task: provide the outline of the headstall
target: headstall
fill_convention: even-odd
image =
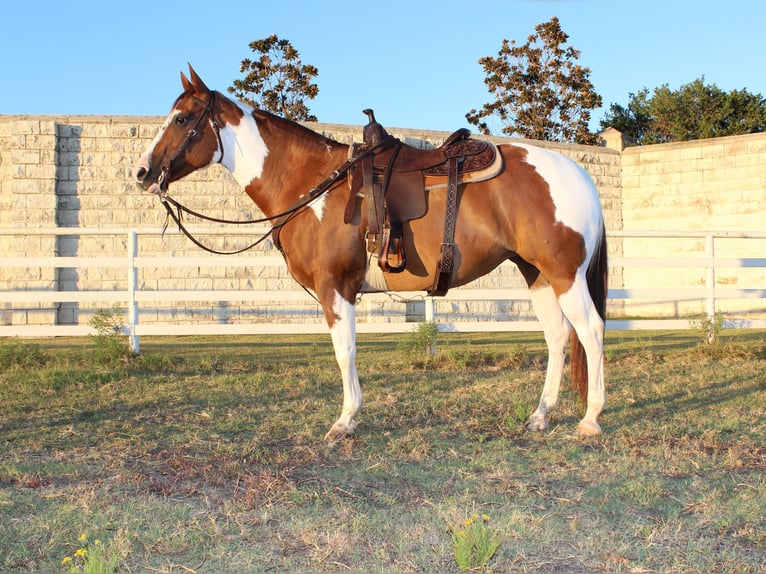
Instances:
[[[161,167],[161,171],[157,181],[161,193],[160,197],[165,199],[170,182],[171,167],[176,158],[184,152],[190,143],[197,134],[200,126],[206,115],[209,116],[210,122],[216,134],[220,156],[217,163],[222,163],[224,155],[224,149],[220,132],[220,128],[214,118],[215,92],[211,92],[210,98],[205,102],[195,96],[191,96],[195,101],[205,107],[187,133],[181,145],[169,160],[163,163]]]

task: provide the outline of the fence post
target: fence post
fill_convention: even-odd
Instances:
[[[708,294],[706,300],[706,313],[708,324],[708,331],[707,335],[708,343],[712,344],[715,340],[716,303],[715,298],[715,287],[716,283],[715,272],[715,253],[714,242],[715,238],[712,233],[707,233],[705,237],[705,252],[709,262],[706,267],[706,271],[705,286]]]
[[[433,297],[425,297],[424,301],[425,307],[425,323],[431,323],[435,321],[435,303]]]
[[[140,353],[139,339],[136,333],[136,327],[138,323],[138,304],[136,298],[136,293],[138,285],[138,272],[135,263],[138,247],[138,236],[135,230],[128,231],[128,257],[129,261],[128,272],[128,293],[129,297],[128,306],[128,312],[129,346],[131,351],[135,356]]]

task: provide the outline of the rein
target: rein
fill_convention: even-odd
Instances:
[[[245,220],[234,220],[218,218],[202,214],[187,207],[168,195],[169,184],[168,178],[172,161],[182,152],[194,136],[205,113],[203,112],[187,135],[181,147],[173,156],[167,164],[162,166],[162,171],[158,183],[161,191],[160,200],[167,213],[163,233],[167,228],[171,218],[182,233],[197,246],[210,253],[220,255],[236,255],[252,249],[264,241],[302,211],[313,201],[330,190],[339,179],[364,158],[372,154],[383,143],[364,149],[359,155],[353,155],[318,185],[302,196],[286,210],[274,215],[261,218]],[[220,251],[205,245],[188,231],[183,223],[183,213],[211,222],[236,225],[246,225],[274,222],[269,230],[250,245],[233,251]],[[220,130],[212,117],[212,105],[209,101],[204,112],[210,112],[212,126],[216,131],[221,151],[221,157],[218,162],[222,161],[224,151],[221,143]],[[281,245],[276,246],[282,251]]]

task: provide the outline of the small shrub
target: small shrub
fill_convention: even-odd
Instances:
[[[464,521],[462,528],[453,530],[452,534],[453,552],[456,563],[461,571],[483,569],[495,554],[501,543],[499,539],[494,535],[490,526],[490,516],[474,514]]]
[[[404,351],[413,354],[418,354],[422,352],[425,354],[426,360],[430,362],[436,354],[436,342],[439,331],[437,322],[425,322],[419,324],[400,342],[399,347]]]
[[[121,319],[124,311],[118,307],[107,310],[101,309],[89,320],[89,325],[96,330],[96,335],[92,335],[96,346],[96,357],[99,361],[109,363],[129,360],[132,354],[127,337],[122,334],[123,325]]]
[[[713,318],[706,315],[702,315],[695,317],[690,320],[690,326],[699,336],[701,343],[711,345],[716,344],[720,342],[721,332],[723,328],[723,315],[717,312]]]

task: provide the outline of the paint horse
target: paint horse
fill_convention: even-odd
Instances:
[[[343,383],[343,411],[325,437],[330,442],[353,434],[362,399],[356,364],[355,301],[368,285],[368,274],[376,264],[366,251],[367,210],[361,209],[355,221],[343,221],[350,198],[349,178],[336,173],[340,166],[349,166],[349,145],[338,143],[296,123],[231,100],[219,92],[208,89],[190,65],[190,80],[181,72],[183,90],[158,133],[133,169],[139,187],[166,198],[169,183],[216,162],[224,166],[269,219],[279,221],[279,244],[293,279],[316,295],[328,324]],[[529,287],[534,309],[542,324],[548,351],[546,377],[539,404],[528,420],[529,429],[542,430],[547,427],[547,415],[557,404],[567,345],[571,337],[570,358],[573,384],[588,407],[576,430],[577,436],[593,436],[602,432],[597,420],[605,405],[603,361],[607,268],[604,220],[597,190],[585,170],[560,154],[531,145],[516,143],[496,146],[503,168],[492,179],[459,184],[451,280],[452,287],[466,284],[490,272],[506,260],[515,262]],[[386,291],[427,291],[434,285],[445,223],[446,190],[438,185],[445,180],[425,175],[427,210],[423,216],[402,224],[402,238],[408,258],[405,269],[384,276]]]

